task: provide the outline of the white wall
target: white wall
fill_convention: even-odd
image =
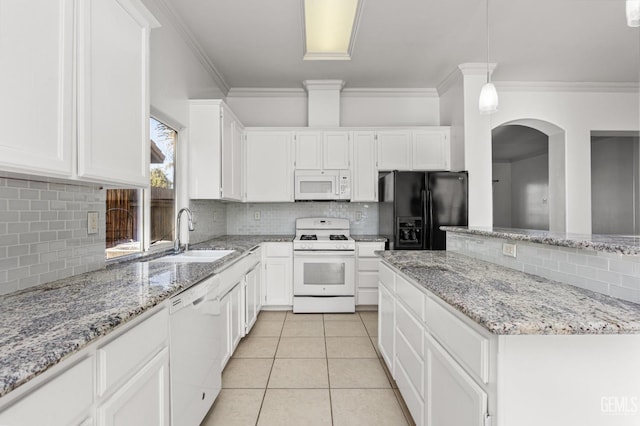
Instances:
[[[591,169],[590,165],[591,131],[638,131],[639,125],[638,92],[572,91],[568,89],[530,87],[509,84],[497,84],[500,98],[500,110],[492,117],[492,128],[519,119],[536,119],[554,124],[565,131],[566,139],[565,152],[566,164],[566,232],[591,233]],[[467,161],[476,162],[486,160],[467,155]],[[483,195],[490,196],[490,189]]]
[[[214,81],[209,72],[196,56],[190,46],[186,44],[177,29],[169,18],[170,16],[161,4],[153,0],[143,0],[143,2],[162,26],[152,30],[150,44],[150,96],[151,114],[180,132],[176,153],[176,184],[177,192],[176,209],[189,205],[188,194],[188,126],[189,115],[188,100],[195,98],[222,98],[223,94]],[[182,236],[187,234],[186,220],[182,230]]]
[[[340,104],[340,125],[344,127],[371,126],[417,126],[440,125],[439,98],[431,91],[422,92],[400,91],[350,90],[344,89],[341,95]],[[307,95],[302,89],[296,90],[266,90],[232,89],[225,100],[246,127],[304,127],[308,126],[307,107]]]

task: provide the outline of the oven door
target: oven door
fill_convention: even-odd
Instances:
[[[355,252],[341,251],[295,251],[294,256],[294,296],[355,296]]]
[[[294,181],[295,185],[294,200],[333,200],[340,198],[338,174],[331,171],[327,171],[323,173],[318,171],[296,171]]]

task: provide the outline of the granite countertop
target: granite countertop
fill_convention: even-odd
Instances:
[[[452,252],[440,251],[382,251],[378,254],[386,262],[400,271],[424,289],[428,290],[491,332],[499,335],[564,334],[640,334],[640,305],[607,296],[587,290],[521,272]]]
[[[640,236],[628,235],[582,234],[523,229],[480,227],[469,227],[441,226],[442,231],[491,237],[538,243],[557,246],[574,248],[591,249],[599,251],[628,255],[640,255]]]
[[[387,238],[380,235],[352,235],[354,234],[350,235],[356,242],[386,242]]]
[[[127,262],[115,263],[104,269],[75,276],[0,297],[0,397],[37,376],[79,350],[144,312],[204,279],[236,260],[247,250],[263,242],[290,242],[295,238],[291,235],[268,235],[264,236],[224,236],[193,245],[192,249],[232,249],[236,251],[214,262],[208,263],[177,263],[147,262],[158,255]]]

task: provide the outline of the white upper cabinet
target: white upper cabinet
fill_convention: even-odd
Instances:
[[[191,100],[190,104],[189,121],[189,191],[191,199],[215,199],[242,200],[242,167],[243,163],[242,154],[242,140],[243,128],[241,123],[221,100]]]
[[[438,128],[434,129],[413,131],[413,169],[418,170],[450,170],[449,160],[450,156],[449,128]]]
[[[0,0],[0,121],[4,130],[0,140],[0,169],[39,175],[73,178],[110,184],[145,187],[149,185],[149,113],[148,78],[149,34],[152,26],[158,25],[139,0],[30,0],[20,1]]]
[[[351,201],[368,202],[373,202],[378,201],[378,196],[377,192],[378,186],[378,172],[376,164],[376,156],[375,133],[372,131],[357,131],[353,133],[353,156],[352,187]]]
[[[40,0],[22,1],[0,0],[0,125],[3,130],[0,136],[0,167],[6,170],[31,172],[70,178],[73,174],[73,103],[74,89],[73,84],[74,0]]]
[[[149,186],[149,96],[148,92],[149,78],[149,58],[148,51],[150,32],[149,23],[131,1],[115,0],[86,0],[78,3],[78,176],[85,179],[143,186]]]
[[[378,168],[381,170],[410,170],[412,162],[412,133],[408,130],[386,130],[377,132],[378,150]]]
[[[293,186],[294,176],[292,140],[293,132],[257,131],[246,130],[246,192],[245,201],[250,202],[280,202],[293,201]]]
[[[350,132],[344,131],[299,131],[295,133],[295,168],[299,170],[318,170],[349,169],[351,156],[350,147]]]
[[[297,132],[295,135],[295,169],[322,169],[322,132]]]
[[[350,132],[340,131],[325,131],[323,134],[323,169],[348,169],[351,167],[350,136]]]
[[[450,170],[449,127],[435,127],[427,128],[400,130],[386,130],[377,132],[378,150],[378,168],[385,171],[396,170],[418,170],[422,171],[437,170]]]

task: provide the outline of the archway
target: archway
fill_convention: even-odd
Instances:
[[[502,176],[509,179],[509,187],[505,189],[505,181],[501,187],[502,194],[508,190],[513,196],[513,200],[500,199],[500,194],[496,194],[496,186],[499,182],[494,183],[494,196],[499,197],[494,202],[494,227],[505,222],[504,203],[509,202],[509,208],[514,207],[514,199],[518,205],[514,210],[518,218],[512,221],[510,227],[522,227],[562,232],[566,231],[566,202],[565,149],[566,139],[564,130],[552,123],[536,119],[518,119],[496,125],[492,130],[492,142],[495,135],[511,136],[519,135],[528,140],[527,147],[520,150],[512,150],[511,154],[503,152],[503,155],[511,155],[512,159],[517,157],[519,152],[522,157],[516,167],[510,166],[510,173]],[[515,187],[511,188],[511,176],[517,176]],[[494,168],[494,173],[498,171]]]

